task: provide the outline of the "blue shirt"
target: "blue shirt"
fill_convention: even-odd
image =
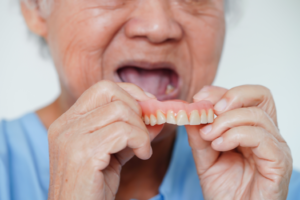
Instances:
[[[49,186],[49,157],[47,135],[47,131],[36,114],[32,113],[13,121],[2,121],[0,124],[0,200],[46,200]],[[150,200],[202,200],[203,197],[192,154],[188,143],[186,131],[183,127],[179,127],[176,140],[170,164],[159,190],[159,194]],[[290,182],[288,200],[300,200],[300,174],[294,171]]]

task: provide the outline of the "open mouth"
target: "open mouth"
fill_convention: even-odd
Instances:
[[[174,99],[178,98],[179,92],[179,77],[174,68],[169,64],[160,64],[138,63],[129,63],[131,64],[122,65],[117,71],[119,77],[122,82],[127,82],[132,83],[140,87],[145,91],[150,93],[156,96],[158,100],[165,100]]]

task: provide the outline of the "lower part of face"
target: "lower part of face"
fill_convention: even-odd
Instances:
[[[48,33],[46,38],[61,81],[61,86],[70,99],[76,100],[84,91],[97,82],[105,79],[117,82],[130,82],[153,94],[160,100],[179,99],[191,101],[193,95],[205,85],[211,84],[215,76],[222,50],[225,31],[223,0],[79,0],[75,1],[69,0],[55,0],[53,11],[47,19]]]

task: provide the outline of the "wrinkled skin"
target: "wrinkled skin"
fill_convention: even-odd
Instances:
[[[107,199],[149,199],[157,194],[159,186],[166,171],[172,150],[176,127],[170,126],[149,128],[145,126],[141,119],[141,109],[137,102],[154,98],[146,94],[141,88],[129,83],[115,83],[122,81],[116,72],[122,63],[131,62],[136,64],[147,63],[153,67],[155,63],[169,63],[179,76],[178,93],[173,97],[189,101],[210,100],[215,106],[218,117],[212,125],[202,126],[186,126],[200,181],[205,199],[282,199],[286,198],[292,165],[291,155],[288,147],[280,135],[277,125],[276,110],[272,96],[268,89],[261,86],[242,86],[228,90],[216,87],[202,87],[212,83],[216,73],[222,50],[225,31],[223,0],[202,0],[198,1],[170,0],[55,0],[52,12],[49,16],[42,16],[39,7],[30,10],[22,3],[22,11],[28,27],[37,34],[43,37],[47,42],[60,79],[62,93],[56,102],[36,112],[44,124],[49,129],[50,167],[50,176],[49,199]],[[154,168],[163,168],[162,173],[155,173]]]
[[[190,145],[191,145],[205,199],[286,199],[287,195],[289,182],[292,171],[292,160],[290,150],[288,146],[280,134],[277,125],[277,120],[275,104],[271,94],[267,88],[259,86],[244,85],[228,90],[217,87],[205,87],[194,97],[194,101],[204,100],[209,100],[215,104],[215,112],[218,116],[212,125],[201,126],[186,126],[188,133]]]
[[[114,82],[102,81],[87,90],[73,106],[57,120],[52,124],[49,130],[50,160],[51,166],[50,170],[51,176],[49,194],[49,199],[114,199],[119,185],[121,168],[125,163],[135,155],[141,159],[148,159],[152,154],[151,141],[161,130],[161,126],[152,127],[148,130],[141,119],[142,111],[136,100],[142,101],[151,99],[141,89],[135,86],[124,83],[117,85]]]

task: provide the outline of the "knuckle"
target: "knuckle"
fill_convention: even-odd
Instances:
[[[231,135],[232,136],[234,141],[236,142],[234,143],[240,143],[243,138],[245,131],[246,133],[245,127],[240,127],[232,129],[231,130],[229,135]]]
[[[95,156],[90,159],[90,164],[93,170],[94,171],[98,171],[103,169],[103,166],[107,166],[109,162],[110,158],[110,156],[108,155],[104,155],[100,156]]]
[[[262,91],[263,97],[263,99],[270,100],[274,99],[273,98],[273,97],[272,93],[270,89],[266,87],[261,85],[257,85],[258,89]]]
[[[255,121],[260,120],[266,116],[266,112],[263,110],[257,107],[246,107],[248,108],[244,108],[247,110],[246,115],[248,114],[253,117],[253,119],[257,120]]]
[[[114,104],[114,109],[116,113],[116,115],[120,116],[124,121],[128,121],[130,117],[132,114],[130,107],[128,107],[128,105],[122,101],[115,101]]]
[[[144,91],[142,88],[132,83],[128,83],[130,88],[131,88],[136,91]]]
[[[262,85],[256,85],[254,86],[261,90],[265,92],[263,93],[267,93],[271,94],[271,93],[270,89]]]
[[[61,126],[59,126],[59,124],[55,121],[56,122],[52,123],[48,129],[48,140],[50,141],[54,141],[60,133]]]
[[[48,139],[52,141],[53,140],[55,136],[57,131],[56,132],[56,127],[54,122],[53,124],[51,124],[48,130]]]
[[[108,80],[103,80],[97,83],[96,84],[94,89],[97,91],[99,91],[99,89],[104,92],[109,92],[114,91],[116,87],[116,83],[113,82]]]
[[[138,89],[142,90],[140,87],[132,83],[122,83],[122,84],[131,88]]]
[[[103,88],[101,87],[106,88],[111,88],[115,86],[115,83],[109,80],[102,80],[100,81],[96,84],[97,86]]]
[[[125,134],[127,136],[131,133],[132,129],[132,127],[128,124],[124,122],[116,122],[115,124],[117,136],[118,135],[124,136],[122,135]]]

